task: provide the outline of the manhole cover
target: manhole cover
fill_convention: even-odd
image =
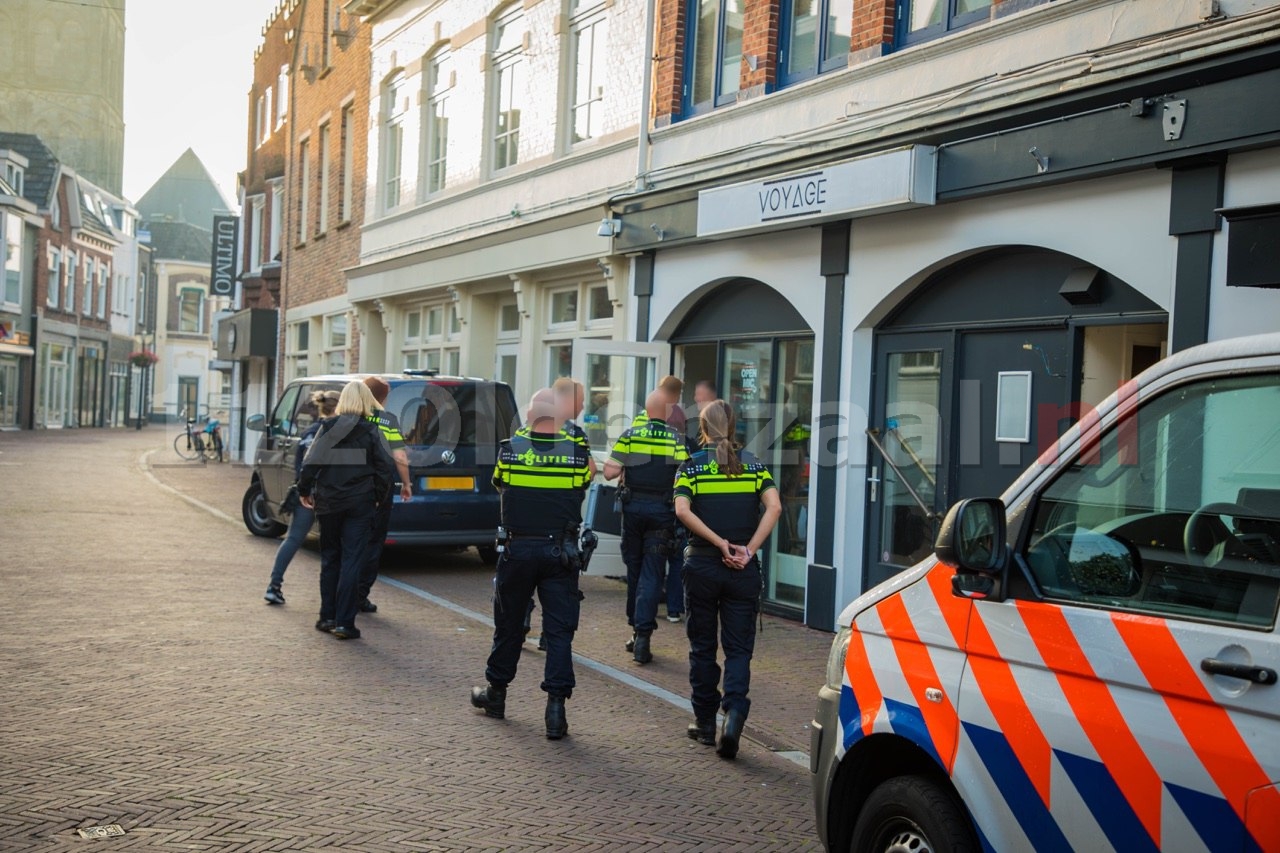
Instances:
[[[90,839],[122,836],[126,833],[120,825],[113,824],[110,825],[81,828],[77,829],[78,834],[83,838]]]

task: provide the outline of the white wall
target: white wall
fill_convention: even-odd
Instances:
[[[1224,221],[1222,231],[1215,236],[1208,336],[1211,340],[1280,330],[1280,289],[1226,287],[1226,254],[1231,226]],[[1280,203],[1280,147],[1234,155],[1228,160],[1224,197],[1224,208]]]

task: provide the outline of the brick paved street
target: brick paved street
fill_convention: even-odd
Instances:
[[[488,611],[490,573],[473,554],[399,553],[375,596],[381,611],[360,621],[364,639],[345,643],[314,631],[318,561],[312,548],[298,554],[286,579],[287,606],[270,608],[260,600],[277,542],[250,537],[237,518],[248,471],[240,466],[176,464],[163,431],[87,431],[0,434],[0,538],[7,558],[0,570],[6,602],[0,661],[7,689],[0,706],[0,851],[57,850],[794,850],[815,849],[807,770],[770,750],[807,750],[807,728],[830,636],[768,617],[757,647],[749,738],[735,763],[683,737],[690,714],[662,697],[688,694],[682,626],[661,623],[653,664],[638,668],[623,651],[622,584],[590,577],[576,652],[606,668],[578,665],[578,689],[569,704],[570,737],[556,744],[542,736],[541,654],[528,645],[502,721],[487,720],[467,704],[468,687],[481,679],[491,632],[469,614]],[[125,836],[82,841],[75,829],[119,823]],[[649,693],[609,675],[610,667],[655,686]]]

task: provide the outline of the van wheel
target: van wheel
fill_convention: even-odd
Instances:
[[[499,554],[494,546],[477,546],[477,550],[482,563],[488,566],[495,566],[499,558]]]
[[[274,521],[270,516],[260,482],[255,480],[248,487],[242,501],[242,517],[247,528],[252,535],[270,538],[277,538],[288,530],[287,526]]]
[[[976,853],[977,847],[964,810],[951,794],[935,783],[921,776],[903,776],[887,780],[874,789],[864,805],[856,823],[849,853]]]

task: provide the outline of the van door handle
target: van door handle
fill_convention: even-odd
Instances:
[[[1249,681],[1262,685],[1272,685],[1277,683],[1277,674],[1276,670],[1265,667],[1229,662],[1211,658],[1202,659],[1200,666],[1203,671],[1212,674],[1220,674]]]

